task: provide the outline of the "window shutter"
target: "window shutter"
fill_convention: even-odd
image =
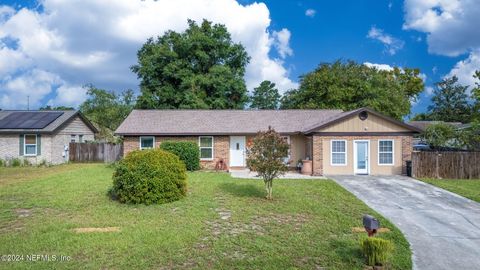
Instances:
[[[25,135],[21,134],[19,136],[19,156],[23,156],[24,154],[24,136]]]
[[[41,136],[39,133],[37,136],[37,156],[40,156],[41,154]]]

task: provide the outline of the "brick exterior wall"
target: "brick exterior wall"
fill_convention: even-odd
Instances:
[[[402,174],[406,174],[406,161],[411,161],[412,159],[413,145],[412,140],[413,142],[413,137],[411,136],[402,136],[402,140],[401,138],[402,144]]]
[[[312,141],[313,139],[312,146],[312,157],[313,171],[313,175],[318,176],[323,175],[323,136],[320,136],[314,135]]]
[[[229,136],[213,136],[214,144],[213,153],[214,151],[214,159],[210,161],[211,160],[202,160],[200,161],[202,169],[214,169],[217,162],[222,158],[227,165],[229,164]],[[194,142],[198,145],[198,136],[159,136],[155,136],[155,147],[159,147],[162,142],[169,141],[189,141]],[[123,147],[125,156],[130,152],[139,149],[139,136],[129,136],[124,138]]]

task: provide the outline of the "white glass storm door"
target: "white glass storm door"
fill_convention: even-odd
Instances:
[[[369,174],[369,142],[367,141],[354,141],[354,173],[357,174]]]
[[[230,167],[242,167],[246,166],[245,155],[246,136],[230,136]]]

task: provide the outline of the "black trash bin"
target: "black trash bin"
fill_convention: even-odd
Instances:
[[[412,177],[412,162],[411,160],[407,160],[406,163],[406,172],[408,177]]]

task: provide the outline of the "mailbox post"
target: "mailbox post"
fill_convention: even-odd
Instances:
[[[380,226],[379,220],[370,215],[364,215],[363,218],[363,223],[364,227],[367,232],[369,237],[371,237],[375,235]]]

